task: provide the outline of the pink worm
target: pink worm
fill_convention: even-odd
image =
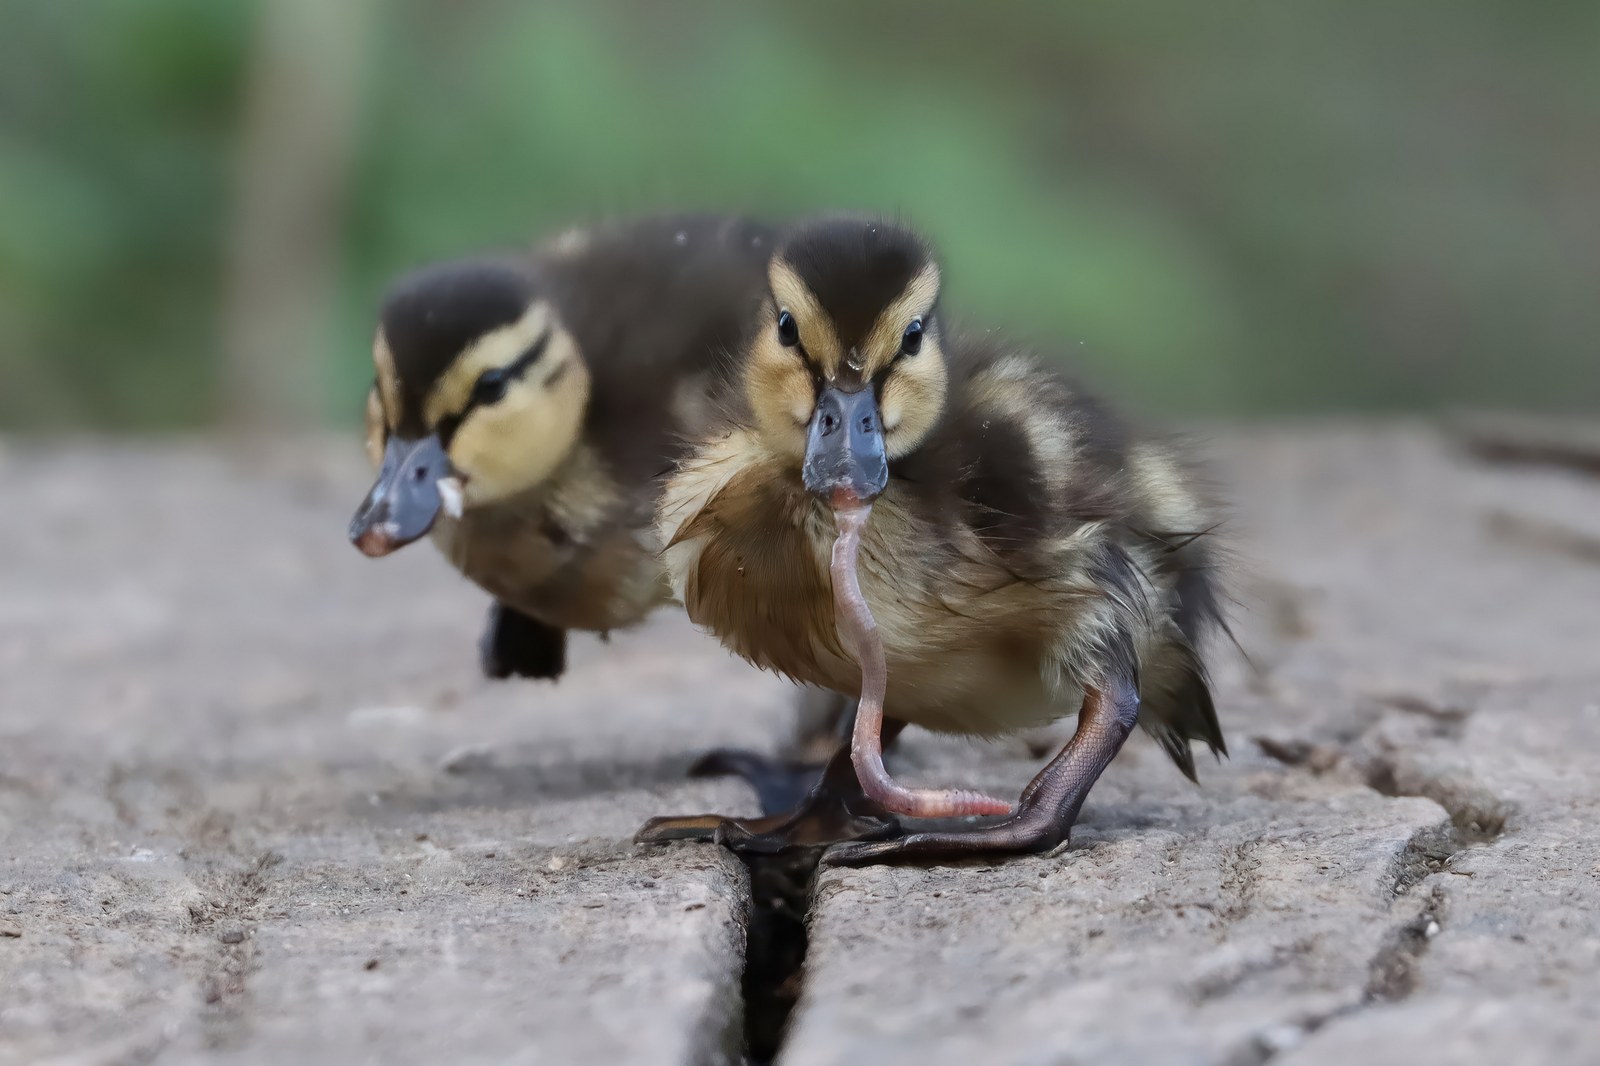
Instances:
[[[928,818],[1009,814],[1013,805],[974,791],[911,789],[902,786],[889,775],[883,763],[881,737],[887,679],[886,657],[878,628],[859,586],[856,565],[861,536],[873,507],[870,501],[834,500],[836,536],[831,555],[831,571],[835,600],[836,623],[840,634],[852,647],[862,671],[859,703],[851,743],[852,762],[865,795],[881,804],[888,811],[909,817]]]

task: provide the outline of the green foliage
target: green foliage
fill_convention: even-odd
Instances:
[[[8,2],[0,7],[0,390],[0,423],[26,427],[65,423],[161,425],[196,421],[205,415],[213,362],[217,256],[233,107],[248,24],[243,8],[204,0],[75,0],[70,4]]]
[[[330,417],[352,419],[364,387],[372,308],[393,273],[432,258],[516,243],[584,218],[662,208],[722,207],[781,214],[836,208],[900,214],[934,234],[947,260],[949,303],[964,323],[1047,344],[1108,389],[1158,411],[1199,414],[1484,402],[1554,406],[1592,404],[1600,377],[1591,353],[1600,329],[1594,133],[1600,113],[1600,66],[1591,60],[1600,20],[1593,5],[1507,7],[1482,0],[1406,4],[952,3],[676,4],[416,0],[375,4],[354,157],[321,363]],[[215,416],[233,177],[257,8],[242,0],[0,0],[0,427],[196,425]]]

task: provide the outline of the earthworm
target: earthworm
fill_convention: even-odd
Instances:
[[[851,742],[852,761],[864,794],[891,812],[909,817],[928,818],[1009,814],[1013,805],[975,791],[908,789],[891,778],[883,763],[881,736],[887,680],[887,665],[882,637],[858,582],[857,565],[861,536],[872,510],[872,502],[853,499],[835,499],[833,510],[836,534],[830,558],[837,630],[847,646],[852,648],[861,669],[860,697]]]

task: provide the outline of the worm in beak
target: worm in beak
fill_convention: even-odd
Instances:
[[[832,549],[830,570],[833,584],[837,630],[847,649],[854,654],[862,670],[859,704],[851,741],[852,761],[864,794],[892,812],[910,817],[929,818],[1010,814],[1012,805],[974,791],[909,789],[894,781],[883,764],[881,739],[887,679],[886,659],[882,638],[858,583],[857,564],[861,537],[872,512],[872,502],[841,491],[832,497],[836,536]]]

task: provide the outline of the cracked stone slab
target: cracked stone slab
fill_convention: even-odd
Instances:
[[[7,501],[0,527],[0,1047],[0,1063],[243,1062],[717,1062],[737,1059],[747,879],[739,862],[720,852],[636,852],[628,840],[640,822],[663,809],[749,806],[741,790],[726,782],[684,782],[683,769],[705,740],[766,745],[786,724],[789,689],[749,671],[670,617],[611,641],[576,640],[570,674],[557,686],[480,680],[474,644],[487,604],[424,546],[372,564],[345,544],[341,529],[367,478],[352,448],[240,460],[199,447],[12,448],[0,473]]]
[[[1301,742],[1311,771],[1368,782],[1390,794],[1430,796],[1450,811],[1457,840],[1452,853],[1414,887],[1431,900],[1436,934],[1415,943],[1405,971],[1405,1001],[1328,1020],[1284,1061],[1297,1062],[1580,1062],[1579,1035],[1595,1033],[1596,974],[1600,974],[1600,853],[1592,829],[1600,819],[1600,780],[1592,773],[1592,753],[1600,750],[1600,673],[1596,673],[1594,604],[1600,601],[1600,483],[1569,471],[1491,466],[1464,460],[1425,434],[1387,432],[1361,442],[1334,434],[1316,451],[1293,447],[1270,462],[1321,472],[1316,500],[1301,492],[1262,528],[1263,555],[1286,572],[1320,574],[1304,632],[1278,643],[1275,675],[1262,688],[1293,711],[1260,731]]]
[[[1356,1024],[1333,1025],[1274,1062],[1286,1066],[1359,1063],[1369,1066],[1407,1066],[1420,1062],[1461,1063],[1492,1063],[1496,1066],[1556,1066],[1593,1061],[1595,1033],[1600,1030],[1600,986],[1591,984],[1587,998],[1561,1005],[1534,994],[1503,998],[1472,995],[1429,998],[1365,1012]]]
[[[1362,737],[1359,757],[1384,763],[1394,788],[1437,797],[1471,841],[1417,887],[1431,893],[1440,929],[1414,961],[1407,1000],[1369,1018],[1336,1020],[1312,1036],[1291,1063],[1345,1062],[1355,1055],[1377,1062],[1414,1061],[1423,1047],[1443,1060],[1548,1063],[1586,1060],[1600,1016],[1600,937],[1593,916],[1600,911],[1600,848],[1591,829],[1600,815],[1600,786],[1578,753],[1600,751],[1600,676],[1591,681],[1516,685],[1479,694],[1460,728],[1444,733],[1408,715],[1391,715]]]
[[[0,1062],[251,1061],[714,1061],[734,1054],[746,887],[741,867],[709,846],[635,850],[625,842],[643,818],[669,810],[749,810],[750,797],[730,783],[681,781],[691,755],[709,745],[767,746],[787,729],[791,690],[738,665],[673,619],[574,647],[571,674],[555,687],[480,681],[472,657],[484,603],[424,548],[370,564],[340,534],[366,474],[349,443],[230,456],[214,446],[10,447],[0,473],[0,864]],[[825,871],[818,881],[802,1000],[779,1061],[1319,1063],[1581,1062],[1596,1026],[1600,874],[1594,617],[1600,598],[1600,484],[1568,471],[1481,465],[1421,427],[1253,430],[1215,442],[1239,516],[1240,636],[1255,665],[1219,657],[1220,708],[1234,756],[1192,788],[1140,737],[1093,794],[1066,854],[938,870]],[[895,766],[908,780],[1015,792],[1064,734],[1062,728],[983,747],[911,738]]]
[[[1446,825],[1447,813],[1426,799],[1389,800],[1365,789],[1331,785],[1255,762],[1214,776],[1202,795],[1180,780],[1166,786],[1142,770],[1110,774],[1091,798],[1070,850],[1061,855],[933,870],[890,868],[821,871],[815,890],[805,989],[783,1057],[785,1064],[1031,1062],[1142,1063],[1226,1061],[1364,1001],[1377,958],[1397,926],[1416,920],[1418,907],[1395,887],[1403,884],[1415,841]]]
[[[1239,499],[1238,579],[1248,596],[1235,624],[1256,668],[1219,657],[1219,711],[1235,757],[1192,790],[1137,737],[1093,794],[1067,854],[939,870],[823,870],[816,889],[805,985],[782,1061],[1209,1063],[1394,1061],[1566,1062],[1594,1017],[1600,870],[1589,830],[1600,819],[1590,755],[1600,747],[1593,654],[1600,567],[1568,546],[1600,528],[1600,485],[1564,471],[1510,471],[1473,462],[1427,431],[1377,426],[1368,431],[1298,429],[1234,435],[1220,441],[1224,481]],[[914,739],[901,761],[908,781],[1013,793],[1046,755],[1042,741],[1024,764],[1014,743],[976,752]],[[1505,514],[1570,536],[1507,539]]]

